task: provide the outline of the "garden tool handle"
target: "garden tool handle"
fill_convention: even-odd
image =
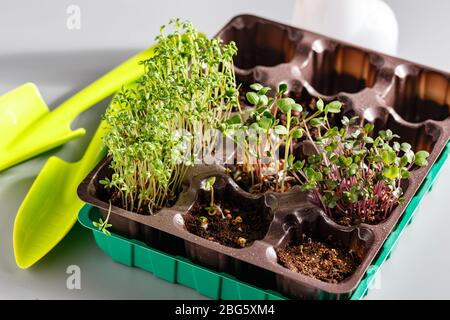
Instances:
[[[153,56],[155,47],[153,46],[132,57],[83,89],[79,92],[64,102],[57,108],[52,113],[59,116],[63,119],[72,120],[81,113],[102,100],[119,90],[124,85],[137,79],[144,74],[144,67],[138,63]]]
[[[80,183],[88,174],[105,156],[107,152],[107,148],[103,145],[103,138],[107,132],[107,123],[102,120],[99,124],[97,129],[88,146],[86,149],[84,154],[80,161],[80,169],[77,173],[77,178],[76,180]]]

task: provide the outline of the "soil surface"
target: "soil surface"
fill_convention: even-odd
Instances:
[[[251,172],[247,172],[243,170],[243,165],[241,164],[226,166],[228,170],[228,174],[233,178],[237,185],[245,191],[254,194],[258,194],[268,192],[281,192],[281,182],[278,182],[278,189],[277,186],[277,180],[275,175],[265,175],[261,182],[253,183],[252,178]],[[290,191],[294,186],[299,184],[297,180],[293,177],[288,175],[285,181],[284,192]],[[256,173],[254,173],[255,180],[256,182]]]
[[[216,207],[212,211],[208,203],[195,204],[191,211],[184,215],[186,229],[190,232],[196,235],[211,241],[219,242],[220,244],[235,248],[241,248],[249,246],[256,240],[262,239],[266,234],[272,219],[268,215],[262,216],[264,212],[251,212],[241,211],[237,208],[226,203],[224,205],[216,204]]]
[[[384,212],[380,209],[379,211],[372,211],[368,212],[367,217],[362,217],[358,215],[352,215],[350,214],[346,215],[345,213],[341,212],[333,212],[333,214],[332,219],[337,223],[340,225],[345,226],[352,226],[357,225],[361,223],[365,223],[373,225],[375,225],[385,220],[386,219],[380,216]]]
[[[342,281],[353,273],[360,263],[360,259],[351,252],[346,251],[339,247],[332,246],[327,243],[307,239],[306,241],[294,243],[278,250],[277,251],[279,263],[290,270],[296,272],[330,283],[338,283]]]
[[[99,198],[107,202],[111,201],[111,204],[117,207],[127,210],[129,210],[129,208],[124,208],[122,199],[121,198],[116,190],[103,189],[103,195]],[[148,204],[142,203],[139,211],[135,210],[132,212],[135,212],[139,214],[146,215],[156,214],[158,211],[162,209],[162,207],[154,211],[156,212],[151,213],[148,208]],[[177,195],[169,195],[169,199],[167,199],[165,207],[169,208],[173,206],[176,202],[178,197]],[[135,207],[137,207],[137,202],[136,200]]]

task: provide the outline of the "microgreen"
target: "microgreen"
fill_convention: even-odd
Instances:
[[[385,219],[392,209],[403,200],[403,191],[401,187],[401,180],[408,179],[413,166],[426,166],[429,153],[425,151],[414,152],[410,144],[397,141],[400,137],[389,129],[374,133],[374,125],[370,123],[361,124],[356,117],[342,116],[341,126],[330,126],[329,116],[342,112],[342,103],[338,100],[325,103],[321,98],[317,99],[314,111],[308,113],[291,98],[283,97],[288,90],[287,83],[279,85],[273,97],[267,97],[268,91],[260,84],[253,84],[246,96],[248,101],[253,107],[243,116],[227,123],[229,129],[239,129],[245,133],[234,140],[243,151],[243,168],[251,175],[253,184],[261,184],[271,176],[276,183],[275,191],[282,192],[288,191],[285,184],[289,177],[295,179],[304,191],[311,190],[317,203],[324,209],[327,214],[345,224],[350,224],[360,221],[370,223],[375,223]],[[293,155],[292,144],[300,139],[307,140],[315,150],[314,154],[308,156],[303,159],[298,159]],[[285,147],[280,159],[275,154],[281,146]],[[253,135],[247,134],[251,128]]]
[[[105,119],[111,129],[104,139],[112,160],[110,165],[114,173],[100,182],[115,195],[124,209],[139,212],[154,213],[176,197],[180,190],[182,182],[188,169],[200,157],[202,152],[212,154],[218,134],[201,135],[206,132],[215,132],[230,115],[232,109],[238,107],[238,91],[236,87],[233,62],[237,49],[233,41],[226,45],[218,38],[209,39],[200,35],[191,23],[172,20],[169,24],[175,31],[166,35],[164,25],[161,29],[161,33],[156,39],[155,56],[142,62],[145,73],[132,88],[125,88],[117,94],[105,115]]]
[[[98,222],[94,221],[92,222],[94,226],[95,227],[100,231],[105,234],[105,235],[110,236],[111,234],[109,230],[106,230],[111,227],[113,225],[108,223],[111,211],[111,201],[109,205],[109,210],[106,218],[104,222],[102,218],[101,219],[100,217]]]
[[[394,207],[403,201],[403,191],[401,187],[401,180],[409,177],[411,168],[415,165],[420,166],[426,166],[429,153],[425,151],[413,152],[410,144],[394,141],[400,137],[389,130],[380,130],[376,136],[373,132],[375,125],[368,123],[364,125],[355,124],[356,118],[349,119],[344,116],[342,120],[342,128],[328,126],[326,121],[321,124],[325,129],[325,133],[315,138],[306,130],[307,138],[315,144],[317,153],[309,157],[304,165],[293,169],[304,190],[312,190],[318,204],[320,204],[327,214],[345,224],[351,224],[359,222],[376,223],[385,219]],[[333,107],[329,107],[328,112],[338,111]]]
[[[217,208],[215,204],[214,193],[214,185],[216,181],[216,177],[214,176],[212,176],[202,182],[201,188],[205,190],[210,192],[210,204],[208,208],[208,213],[211,215],[215,215],[217,211]]]

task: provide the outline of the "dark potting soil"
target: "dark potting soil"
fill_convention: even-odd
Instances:
[[[366,217],[362,217],[358,215],[345,214],[340,212],[334,212],[334,214],[332,217],[333,220],[340,225],[345,226],[352,226],[357,225],[361,223],[365,223],[374,225],[379,223],[385,219],[381,216],[380,212],[382,212],[381,208],[379,211],[374,211],[368,212],[367,216]]]
[[[276,181],[276,177],[273,175],[266,175],[261,182],[253,183],[251,173],[243,170],[243,164],[233,165],[227,166],[228,173],[233,179],[240,188],[247,192],[254,194],[258,194],[266,192],[281,192],[281,183]],[[288,175],[285,181],[284,192],[290,191],[294,186],[299,184],[297,180],[293,177]],[[276,187],[278,182],[278,188]]]
[[[341,248],[323,242],[306,239],[300,242],[292,243],[282,248],[277,250],[279,263],[293,272],[301,273],[308,276],[330,283],[338,283],[342,281],[353,273],[360,263],[360,259],[352,253]]]
[[[111,202],[112,205],[126,210],[131,210],[123,206],[123,202],[121,198],[116,190],[112,190],[104,189],[100,197],[100,199],[106,202],[112,201]],[[152,213],[150,212],[146,203],[142,203],[139,211],[135,210],[133,211],[139,214],[146,215],[156,214],[162,207],[157,209]],[[169,208],[173,206],[176,202],[178,197],[177,195],[169,195],[169,196],[164,207]],[[137,207],[137,200],[134,206]]]
[[[195,204],[192,210],[184,215],[185,226],[188,231],[196,235],[211,241],[219,242],[220,244],[235,248],[241,248],[249,246],[256,240],[260,240],[266,235],[272,218],[268,216],[262,216],[261,212],[251,211],[253,212],[242,211],[237,208],[226,203],[224,205],[218,204],[215,205],[221,209],[217,211],[211,216],[208,203]],[[207,224],[203,223],[205,217],[207,220]]]

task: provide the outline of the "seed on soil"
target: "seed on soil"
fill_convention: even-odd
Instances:
[[[236,218],[231,221],[233,225],[235,225],[239,223],[242,223],[243,221],[243,219],[239,216],[236,217]]]
[[[241,248],[250,246],[254,241],[264,238],[268,230],[273,215],[268,212],[262,212],[256,209],[244,210],[230,206],[228,202],[215,204],[218,212],[225,212],[226,208],[230,213],[223,217],[219,214],[211,216],[208,215],[209,204],[207,200],[203,202],[196,203],[192,209],[184,215],[185,226],[188,231],[198,236],[211,241],[216,241],[224,245],[235,248]],[[202,227],[200,217],[207,217],[207,228]],[[238,213],[236,216],[234,212]]]
[[[247,240],[245,238],[241,237],[239,237],[237,241],[238,243],[241,247],[245,247]]]

